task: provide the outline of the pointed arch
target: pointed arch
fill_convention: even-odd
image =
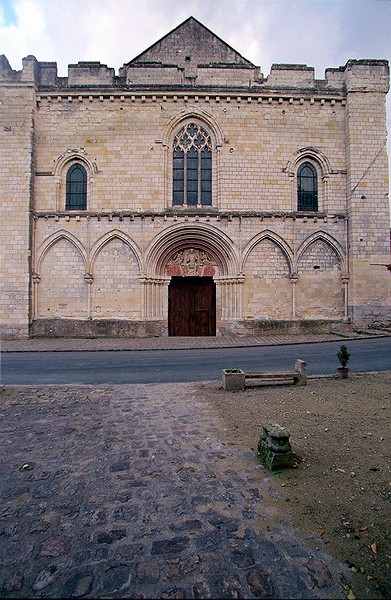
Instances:
[[[116,239],[120,240],[131,249],[136,259],[138,267],[140,273],[142,269],[142,262],[141,251],[137,244],[134,241],[134,240],[124,233],[119,230],[112,230],[104,235],[96,241],[91,250],[90,257],[90,263],[89,265],[91,274],[93,272],[94,264],[99,253],[105,245],[107,245],[111,241]]]
[[[291,315],[291,281],[293,258],[291,249],[285,240],[272,231],[265,230],[252,238],[244,249],[243,256],[243,271],[244,275],[243,292],[243,310],[245,319],[288,319]]]
[[[74,235],[65,231],[59,231],[46,239],[39,249],[35,277],[35,281],[39,284],[35,291],[35,309],[37,318],[80,318],[84,319],[88,317],[88,290],[86,284],[86,269],[87,257],[85,247]]]
[[[54,160],[53,168],[52,172],[55,177],[57,187],[56,200],[57,210],[84,210],[93,208],[93,185],[95,176],[98,170],[95,160],[86,152],[84,148],[77,148],[69,149]],[[79,167],[79,172],[72,187],[72,171]],[[74,176],[78,173],[73,173]]]
[[[243,254],[243,272],[245,266],[246,260],[248,256],[255,246],[265,239],[268,239],[278,246],[286,258],[290,274],[294,273],[293,272],[294,256],[291,248],[287,242],[281,237],[277,234],[269,230],[265,230],[258,234],[251,239],[248,243],[244,249]]]
[[[164,168],[165,207],[173,206],[177,209],[188,206],[211,206],[218,207],[220,194],[219,179],[218,175],[220,168],[220,150],[224,140],[223,133],[218,123],[210,113],[192,106],[173,116],[166,125],[162,135],[162,141],[165,154]],[[196,135],[191,134],[188,129],[196,129]]]
[[[342,271],[345,272],[345,268],[346,256],[343,248],[338,241],[327,233],[321,230],[315,232],[305,240],[302,243],[298,249],[296,255],[296,270],[298,264],[300,260],[303,255],[313,243],[320,240],[327,244],[336,254],[340,262]]]
[[[325,154],[318,149],[313,147],[303,147],[295,152],[290,158],[286,164],[284,171],[289,177],[291,181],[291,205],[292,211],[312,212],[327,211],[328,201],[328,181],[329,177],[333,172],[329,160]]]
[[[318,149],[313,147],[303,147],[294,153],[287,162],[284,170],[289,176],[294,177],[300,164],[306,160],[313,161],[319,165],[321,172],[321,178],[328,177],[332,172],[331,165],[326,155]]]
[[[214,138],[215,148],[218,148],[222,146],[224,141],[224,136],[221,127],[212,114],[204,110],[197,109],[196,107],[188,107],[190,108],[184,109],[172,117],[167,123],[163,132],[162,139],[163,145],[170,146],[174,137],[178,130],[182,127],[184,123],[194,119],[195,120],[202,122],[210,129]]]
[[[74,162],[81,162],[86,169],[86,171],[91,175],[97,174],[98,170],[96,162],[88,152],[86,152],[84,148],[80,147],[80,148],[69,149],[55,159],[54,162],[52,172],[54,176],[61,177],[64,170]]]
[[[50,236],[42,243],[38,249],[37,254],[36,271],[38,275],[41,270],[43,260],[49,251],[55,244],[64,239],[71,243],[78,251],[82,257],[87,272],[87,252],[85,247],[79,239],[71,233],[65,230],[59,230]]]
[[[345,297],[343,278],[345,258],[343,250],[339,243],[331,236],[322,231],[317,231],[310,236],[300,245],[297,254],[296,310],[296,314],[299,319],[342,319],[345,311],[344,307]]]

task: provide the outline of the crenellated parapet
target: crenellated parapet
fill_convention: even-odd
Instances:
[[[257,66],[250,63],[203,64],[195,62],[190,55],[187,65],[182,59],[172,64],[143,61],[137,58],[121,67],[117,76],[114,69],[97,61],[83,61],[68,65],[68,77],[57,77],[57,62],[39,62],[34,55],[25,56],[21,72],[12,69],[5,55],[0,55],[0,83],[34,83],[39,91],[60,91],[84,89],[100,89],[124,91],[136,90],[141,88],[154,90],[165,89],[169,86],[171,90],[191,90],[216,91],[222,89],[236,91],[245,90],[250,93],[287,93],[299,95],[322,94],[333,94],[343,96],[350,92],[378,92],[387,93],[389,89],[389,64],[387,60],[364,59],[360,60],[349,60],[345,66],[325,69],[325,79],[315,79],[315,69],[304,64],[273,64],[269,75],[264,77]]]

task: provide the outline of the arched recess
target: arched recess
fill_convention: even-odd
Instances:
[[[119,231],[111,231],[99,239],[92,248],[90,268],[91,278],[91,318],[108,319],[123,319],[136,320],[140,319],[142,308],[142,291],[140,279],[141,254],[138,247],[131,238]]]
[[[184,109],[175,115],[168,121],[162,134],[162,143],[164,150],[164,200],[166,208],[173,206],[173,145],[174,137],[185,124],[194,121],[204,127],[211,136],[212,144],[212,206],[215,208],[219,206],[220,191],[219,184],[220,158],[220,150],[224,141],[224,136],[221,127],[212,115],[206,111],[197,108],[193,106]]]
[[[87,257],[87,253],[85,248],[81,241],[75,236],[71,233],[65,230],[59,230],[44,240],[40,246],[37,251],[36,258],[36,263],[35,272],[39,275],[41,271],[42,262],[52,246],[59,242],[61,239],[65,239],[77,249],[83,259],[85,271],[87,271],[87,264],[88,262]]]
[[[98,171],[96,162],[84,148],[80,147],[67,150],[54,161],[52,172],[55,177],[57,187],[56,198],[56,210],[64,210],[66,203],[65,195],[66,187],[66,176],[68,171],[74,164],[79,163],[86,169],[87,175],[87,210],[94,208],[93,203],[93,185],[95,176]]]
[[[279,247],[286,258],[288,265],[290,274],[294,271],[293,266],[293,252],[291,248],[287,242],[283,238],[277,234],[269,230],[265,230],[258,234],[251,239],[248,243],[244,249],[243,254],[243,265],[245,264],[247,256],[257,244],[264,239],[268,239]],[[243,268],[244,271],[244,265]]]
[[[315,232],[303,241],[296,253],[296,265],[294,271],[297,271],[297,265],[302,255],[312,243],[313,243],[317,240],[321,240],[331,248],[337,255],[341,265],[342,272],[345,272],[345,254],[344,250],[339,242],[329,234],[321,230]]]
[[[265,230],[253,238],[247,245],[243,254],[243,271],[245,275],[243,287],[244,319],[268,319],[286,320],[291,318],[292,312],[292,292],[290,278],[293,271],[293,254],[291,248],[281,237],[270,231]]]
[[[296,310],[297,317],[303,319],[339,319],[344,317],[345,311],[344,269],[345,259],[343,250],[338,242],[324,232],[316,232],[304,241],[300,247],[297,254]]]
[[[114,239],[118,238],[131,249],[136,258],[139,272],[141,272],[142,267],[142,263],[141,252],[138,246],[134,241],[134,240],[124,233],[119,230],[112,230],[104,235],[95,242],[91,250],[90,255],[89,271],[93,274],[93,267],[95,260],[96,256],[107,243]]]
[[[318,149],[313,147],[303,147],[290,157],[286,165],[284,170],[291,179],[291,207],[293,211],[298,210],[298,192],[297,188],[298,176],[298,170],[306,162],[310,164],[316,172],[317,178],[317,197],[318,211],[326,211],[328,203],[328,181],[329,177],[332,172],[331,164],[325,154]]]
[[[218,229],[212,226],[188,224],[180,224],[168,228],[151,242],[147,250],[145,268],[147,277],[161,277],[170,276],[167,266],[174,266],[179,258],[175,256],[180,252],[190,249],[196,249],[206,254],[204,261],[205,266],[213,267],[215,276],[228,277],[238,277],[239,268],[238,254],[230,238]],[[208,273],[213,271],[209,268]]]
[[[37,270],[33,278],[36,288],[34,296],[35,304],[34,311],[35,317],[48,319],[63,318],[84,319],[88,317],[88,290],[85,282],[86,268],[86,254],[84,246],[71,234],[61,230],[49,238],[42,244],[38,252],[37,265]]]
[[[324,153],[317,149],[313,147],[303,147],[295,152],[290,158],[287,163],[284,170],[289,176],[294,176],[300,163],[306,160],[311,160],[317,163],[321,169],[321,173],[322,177],[326,177],[330,175],[332,171],[330,162]]]
[[[147,249],[145,267],[145,282],[144,313],[146,318],[166,320],[168,313],[168,294],[167,290],[171,277],[207,277],[212,278],[216,287],[216,318],[218,323],[221,319],[233,319],[241,317],[241,288],[242,278],[239,272],[239,266],[238,253],[229,237],[218,229],[206,224],[199,225],[189,223],[171,226],[154,238]]]

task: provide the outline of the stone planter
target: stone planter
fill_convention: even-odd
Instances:
[[[239,391],[245,389],[245,372],[239,369],[222,369],[222,379],[223,389],[227,391]]]
[[[341,367],[337,368],[337,370],[338,373],[340,378],[348,378],[349,368],[345,367]]]

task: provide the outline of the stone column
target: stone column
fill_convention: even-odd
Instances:
[[[293,272],[290,276],[290,280],[292,285],[292,310],[291,317],[292,319],[296,319],[296,282],[297,284],[299,278],[297,274]]]
[[[84,276],[85,281],[88,286],[87,291],[87,318],[90,319],[92,318],[92,285],[94,278],[92,274],[88,273],[87,272]]]
[[[216,286],[220,286],[221,290],[221,319],[226,320],[235,319],[233,320],[242,319],[242,285],[244,280],[244,276],[239,276],[234,278],[222,277],[215,277]]]
[[[344,288],[344,310],[343,321],[346,322],[350,322],[350,320],[348,312],[348,299],[349,301],[348,292],[348,286],[350,277],[348,273],[342,273],[341,276],[341,280],[343,284]]]
[[[170,278],[142,278],[140,283],[143,283],[144,296],[142,308],[142,318],[146,320],[163,320],[167,318],[168,312],[168,296],[167,291]]]
[[[33,308],[32,313],[33,319],[39,318],[38,317],[38,286],[40,282],[41,278],[37,273],[33,273],[32,275],[33,287]]]

